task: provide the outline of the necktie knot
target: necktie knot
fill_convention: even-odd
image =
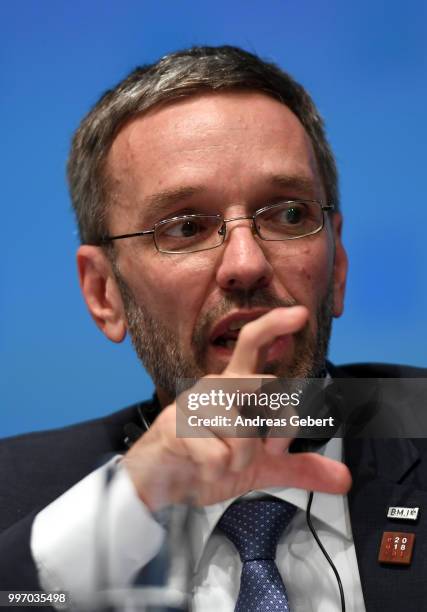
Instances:
[[[228,508],[219,521],[218,526],[236,547],[243,562],[258,559],[267,559],[274,560],[278,542],[283,532],[292,519],[296,511],[296,507],[290,503],[275,499],[263,499],[259,500],[245,500],[233,504]]]

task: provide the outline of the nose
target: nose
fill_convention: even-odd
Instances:
[[[220,252],[221,258],[216,275],[217,283],[224,291],[243,290],[253,290],[268,286],[273,276],[273,269],[265,254],[258,238],[253,235],[251,220],[239,220],[227,226],[227,233],[224,246]]]

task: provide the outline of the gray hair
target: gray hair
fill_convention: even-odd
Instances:
[[[107,91],[84,118],[73,138],[68,164],[68,178],[72,203],[76,215],[81,243],[98,244],[103,236],[107,234],[106,220],[109,198],[109,177],[106,168],[106,160],[113,141],[123,125],[132,118],[147,111],[156,105],[205,91],[215,91],[226,89],[261,91],[285,104],[300,120],[312,142],[328,203],[339,205],[338,179],[335,161],[325,134],[323,121],[308,93],[288,74],[275,65],[239,48],[230,46],[212,47],[205,46],[192,48],[167,55],[154,64],[137,67],[113,89]]]

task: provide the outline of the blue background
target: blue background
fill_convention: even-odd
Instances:
[[[132,1],[4,0],[0,6],[1,178],[2,222],[0,260],[1,408],[0,435],[56,426],[104,414],[151,394],[151,384],[128,343],[117,346],[107,341],[92,323],[79,292],[74,258],[77,242],[64,176],[66,158],[72,131],[100,94],[138,64],[150,62],[172,50],[194,44],[236,44],[279,63],[309,89],[325,118],[340,170],[346,241],[351,263],[345,316],[336,323],[330,355],[334,361],[378,360],[427,365],[426,213],[426,82],[426,2],[360,1],[356,3],[281,0],[196,2],[192,0]]]

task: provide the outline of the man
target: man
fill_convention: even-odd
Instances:
[[[70,189],[82,241],[77,257],[82,292],[95,323],[110,340],[120,343],[129,332],[137,353],[156,385],[155,401],[139,407],[146,432],[125,452],[123,440],[125,424],[139,423],[135,407],[104,419],[55,432],[22,437],[4,443],[0,450],[5,469],[2,550],[4,588],[69,590],[76,605],[83,604],[100,585],[97,574],[103,553],[109,558],[108,584],[120,587],[131,585],[137,573],[155,557],[165,533],[152,514],[169,506],[190,501],[195,507],[192,519],[194,609],[240,609],[267,610],[270,602],[257,596],[267,583],[278,590],[279,609],[339,611],[342,605],[334,576],[304,523],[309,490],[335,495],[316,495],[313,511],[316,524],[339,571],[349,610],[420,609],[423,593],[419,586],[422,555],[415,557],[411,571],[377,564],[380,530],[387,527],[383,499],[391,505],[419,505],[426,488],[420,468],[423,444],[348,444],[345,458],[353,473],[352,534],[345,494],[352,482],[339,440],[332,440],[317,453],[288,453],[288,438],[232,438],[217,429],[202,426],[199,437],[181,438],[176,435],[176,381],[214,375],[220,379],[268,376],[287,378],[422,376],[420,371],[368,366],[339,369],[325,363],[332,319],[342,314],[348,260],[342,242],[336,169],[319,114],[304,89],[278,68],[234,47],[196,48],[167,56],[152,66],[137,69],[113,90],[107,92],[83,121],[74,138],[69,164]],[[234,501],[251,492],[285,506],[293,520],[284,528],[269,576],[255,584],[256,597],[244,592],[247,568],[227,534],[227,510]],[[107,542],[93,546],[98,524],[107,505]],[[124,456],[95,471],[95,464],[108,452]],[[396,484],[408,486],[404,500]],[[111,465],[119,465],[111,482]],[[34,467],[28,476],[28,457]]]

